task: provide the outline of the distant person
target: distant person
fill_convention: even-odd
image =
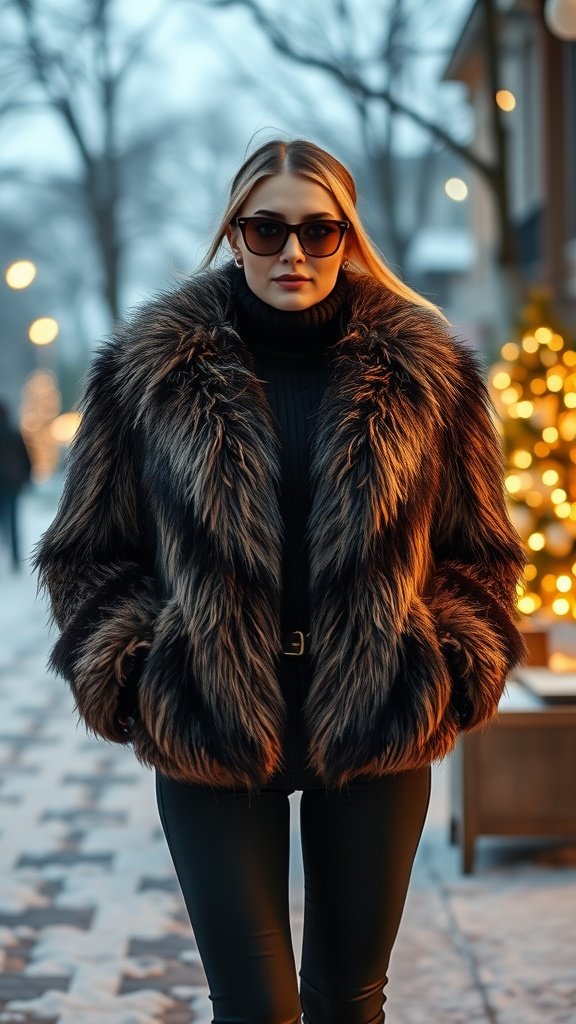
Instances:
[[[91,364],[59,509],[34,555],[59,633],[48,664],[70,682],[79,715],[92,733],[131,746],[139,762],[155,768],[158,809],[208,980],[215,1024],[298,1024],[368,1024],[382,1024],[387,972],[430,799],[431,765],[452,751],[461,732],[478,728],[495,716],[509,670],[527,653],[516,619],[517,585],[528,557],[505,507],[503,455],[481,363],[434,305],[399,279],[380,256],[357,215],[355,181],[337,158],[311,141],[274,139],[258,149],[239,167],[208,254],[190,278],[142,303],[105,341]],[[289,919],[290,794],[298,790],[305,881],[302,960],[298,990]],[[435,1018],[432,993],[421,1018]],[[221,247],[228,251],[222,265],[211,266]]]
[[[24,441],[18,428],[10,424],[8,406],[0,400],[0,537],[3,545],[6,549],[12,567],[16,572],[21,570],[21,558],[18,513],[18,503],[22,490],[29,481],[31,474],[31,461]]]

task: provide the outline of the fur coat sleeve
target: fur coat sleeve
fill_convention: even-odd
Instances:
[[[95,357],[89,369],[80,406],[81,423],[69,450],[65,483],[56,516],[34,549],[32,564],[38,575],[38,588],[47,592],[50,605],[50,623],[56,625],[61,633],[51,652],[48,667],[69,681],[79,715],[90,732],[116,742],[127,742],[127,731],[118,716],[130,712],[135,703],[133,693],[134,673],[151,638],[151,630],[159,605],[155,592],[154,574],[143,547],[136,498],[136,480],[129,428],[116,371],[117,348],[107,344]]]
[[[469,730],[489,720],[495,713],[510,669],[527,658],[527,644],[518,627],[516,603],[521,586],[522,572],[529,558],[507,510],[504,482],[505,475],[502,444],[495,422],[495,410],[483,375],[472,352],[460,345],[461,382],[453,415],[448,417],[443,450],[443,474],[439,491],[442,499],[432,534],[432,553],[436,564],[427,589],[428,602],[435,618],[438,633],[453,681],[453,703],[462,729]]]

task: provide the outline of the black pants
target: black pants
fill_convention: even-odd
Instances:
[[[431,767],[373,779],[354,780],[341,791],[325,789],[321,781],[303,771],[298,712],[307,671],[306,658],[285,656],[282,660],[281,679],[291,711],[286,743],[291,756],[290,771],[273,779],[259,793],[176,782],[156,772],[156,790],[159,813],[208,982],[214,1015],[212,1024],[298,1024],[302,1010],[306,1024],[383,1024],[388,964],[401,919],[413,863],[430,801]],[[289,918],[289,871],[290,793],[301,788],[300,815],[305,894],[300,993],[298,987]]]

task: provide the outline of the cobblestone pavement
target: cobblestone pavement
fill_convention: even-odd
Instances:
[[[211,1013],[205,978],[158,818],[152,773],[137,763],[130,750],[90,738],[76,720],[67,685],[46,672],[45,661],[51,638],[45,629],[46,612],[27,569],[12,575],[0,564],[0,1021],[53,1024],[209,1024]],[[434,768],[432,803],[414,867],[409,895],[389,973],[386,1008],[389,1024],[567,1024],[576,1022],[576,848],[546,843],[480,839],[475,874],[465,877],[459,874],[457,851],[447,841],[447,786],[449,762]],[[302,921],[302,873],[297,822],[299,794],[290,796],[293,823],[290,878],[294,949],[299,963]],[[25,551],[53,512],[30,498],[23,508]]]

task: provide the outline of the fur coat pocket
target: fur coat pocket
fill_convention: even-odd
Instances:
[[[461,729],[466,731],[488,723],[497,713],[499,700],[503,692],[510,667],[520,660],[525,652],[525,643],[519,631],[510,608],[506,609],[478,579],[478,568],[460,564],[451,566],[443,565],[437,572],[428,602],[436,621],[437,632],[452,681],[451,705],[458,719]]]
[[[151,640],[155,618],[158,613],[158,600],[152,579],[142,577],[137,580],[131,575],[100,588],[78,608],[74,616],[67,622],[50,654],[49,667],[67,680],[74,696],[78,713],[89,731],[102,738],[121,743],[128,742],[129,734],[119,719],[133,707],[136,672],[141,673],[146,646]]]

